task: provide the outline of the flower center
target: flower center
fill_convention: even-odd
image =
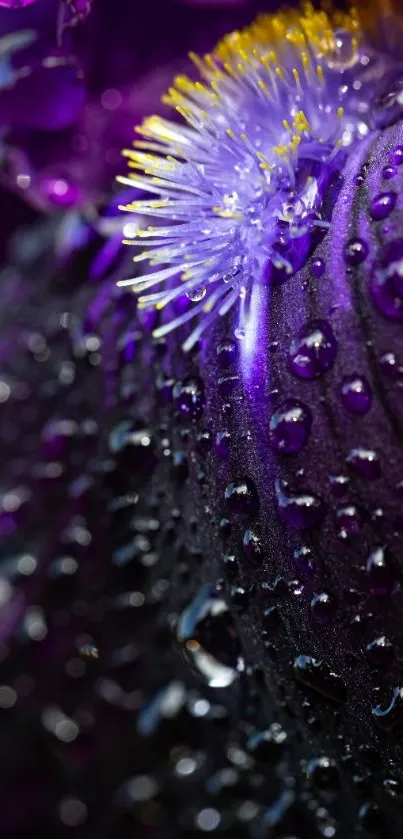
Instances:
[[[362,42],[356,13],[317,12],[309,2],[299,9],[261,17],[248,29],[226,36],[213,53],[202,58],[190,55],[201,77],[196,82],[179,75],[163,100],[174,108],[186,124],[179,124],[157,117],[148,118],[138,130],[143,138],[125,153],[134,172],[120,180],[156,197],[136,200],[124,209],[156,219],[153,226],[140,226],[129,244],[142,249],[134,258],[135,264],[145,261],[158,268],[123,282],[140,292],[140,306],[168,309],[168,319],[155,332],[160,336],[196,317],[198,322],[183,345],[189,350],[216,317],[225,315],[237,302],[239,315],[235,330],[240,337],[245,331],[253,283],[266,284],[287,279],[306,262],[314,246],[329,226],[330,214],[325,201],[331,183],[341,174],[349,148],[377,129],[371,109],[373,83],[391,69],[390,62]],[[184,294],[194,304],[171,318],[172,304]]]

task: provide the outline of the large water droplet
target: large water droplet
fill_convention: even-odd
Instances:
[[[285,453],[295,453],[300,451],[307,441],[310,433],[312,422],[312,416],[309,408],[298,400],[288,399],[272,414],[269,427],[271,443],[277,451]]]
[[[289,356],[291,369],[299,378],[313,379],[325,372],[333,365],[337,351],[337,343],[330,324],[323,320],[317,320],[306,323],[300,330],[297,337],[292,342]]]
[[[290,494],[284,482],[277,480],[275,486],[279,515],[284,522],[298,529],[308,529],[319,525],[323,520],[326,512],[326,508],[322,499],[309,491],[301,491],[297,493]]]
[[[233,620],[225,602],[210,584],[202,586],[194,600],[183,611],[178,621],[177,630],[177,638],[180,643],[186,659],[193,668],[200,674],[210,687],[217,688],[222,688],[230,686],[244,669],[244,665],[239,640]]]

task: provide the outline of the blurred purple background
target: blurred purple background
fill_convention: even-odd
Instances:
[[[108,0],[3,0],[0,5],[0,148],[3,218],[1,242],[4,257],[6,240],[17,223],[30,217],[28,207],[47,213],[74,206],[99,206],[114,188],[114,176],[124,169],[119,151],[133,139],[133,127],[145,113],[162,110],[160,98],[174,73],[188,67],[187,51],[210,49],[223,33],[252,19],[258,9],[270,5],[258,0],[122,0],[115,4]]]

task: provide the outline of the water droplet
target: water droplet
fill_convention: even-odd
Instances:
[[[342,538],[347,538],[360,532],[362,524],[361,514],[355,505],[347,504],[337,508],[336,513],[337,524],[339,528],[338,535]]]
[[[388,192],[378,194],[372,201],[370,207],[370,213],[373,219],[377,221],[383,220],[388,217],[395,207],[397,199],[397,193],[390,191]]]
[[[287,734],[279,723],[273,723],[268,729],[261,731],[254,732],[248,739],[247,744],[247,750],[256,760],[265,764],[276,763],[280,760],[284,752],[284,745],[287,740]]]
[[[228,397],[232,395],[236,389],[240,384],[240,377],[237,375],[227,375],[225,376],[221,376],[218,380],[218,390],[221,396]]]
[[[223,540],[227,539],[231,534],[231,532],[232,528],[231,523],[228,518],[224,517],[222,517],[219,521],[219,529],[220,535]]]
[[[366,566],[367,582],[368,588],[370,593],[375,596],[389,596],[392,592],[394,584],[394,577],[393,570],[388,553],[387,549],[383,547],[378,547],[372,551],[367,560]]]
[[[251,529],[247,529],[244,534],[243,539],[243,548],[244,552],[248,559],[257,562],[262,562],[264,554],[262,542],[259,536]]]
[[[401,365],[399,360],[396,355],[392,352],[385,352],[380,358],[380,365],[382,372],[386,377],[392,381],[399,381],[403,376],[403,365]]]
[[[172,466],[172,475],[175,481],[179,484],[184,483],[187,479],[189,475],[189,465],[187,456],[186,452],[182,451],[177,451],[173,453]]]
[[[309,760],[306,767],[306,772],[307,778],[315,791],[319,793],[334,793],[338,791],[340,784],[340,775],[338,767],[334,759],[325,756],[321,756]]]
[[[235,580],[237,577],[239,572],[237,558],[233,555],[229,554],[225,554],[222,559],[223,566],[226,577],[231,581]]]
[[[363,240],[359,238],[352,238],[346,245],[344,249],[344,258],[347,263],[352,266],[356,266],[363,263],[368,256],[369,250],[367,243]]]
[[[185,609],[178,620],[177,637],[187,661],[204,679],[210,687],[222,688],[230,686],[244,669],[244,665],[238,636],[231,615],[225,602],[214,590],[211,585],[203,585],[194,599]]]
[[[231,436],[230,432],[226,431],[221,431],[223,432],[218,432],[216,436],[215,449],[218,456],[221,460],[227,460],[229,456],[230,446],[231,440]]]
[[[403,794],[403,783],[400,779],[391,777],[383,779],[383,789],[393,798],[401,798]]]
[[[390,154],[390,162],[394,165],[399,166],[403,164],[403,145],[397,145]],[[400,92],[402,89],[400,87]],[[402,105],[403,101],[400,103]],[[402,99],[403,100],[403,96]]]
[[[320,625],[324,626],[331,622],[334,618],[336,613],[336,602],[334,597],[330,594],[326,592],[321,592],[315,595],[314,595],[311,601],[311,611],[314,618]]]
[[[323,259],[319,258],[318,258],[314,260],[313,260],[311,268],[313,275],[317,278],[318,278],[322,277],[325,271],[325,263]]]
[[[285,453],[294,453],[299,452],[306,443],[310,433],[312,422],[312,416],[309,408],[299,401],[290,399],[284,402],[273,414],[270,420],[269,431],[270,439],[273,446],[277,451]]]
[[[360,807],[358,815],[362,828],[373,837],[378,837],[385,836],[385,820],[377,804],[369,802],[364,804]]]
[[[379,705],[372,709],[372,714],[379,727],[385,730],[392,730],[396,728],[401,728],[403,724],[403,688],[396,687],[393,691],[391,700],[388,706],[384,709]]]
[[[246,610],[249,600],[249,594],[248,590],[244,586],[236,585],[231,587],[230,594],[230,598],[232,603],[238,611],[242,612]]]
[[[341,474],[339,475],[330,475],[329,478],[330,488],[332,493],[335,497],[340,498],[344,496],[348,488],[350,481],[349,477]]]
[[[307,576],[313,576],[315,569],[315,564],[311,549],[306,546],[302,546],[299,548],[295,549],[293,554],[294,562],[299,572]]]
[[[383,179],[388,180],[393,179],[397,174],[397,168],[392,165],[388,165],[384,167],[382,171],[382,175]]]
[[[372,402],[372,393],[368,382],[364,377],[356,375],[350,375],[343,379],[341,387],[341,394],[344,407],[352,414],[365,414],[370,410]]]
[[[199,287],[186,292],[186,295],[191,302],[200,302],[206,296],[207,290],[203,285]]]
[[[386,245],[380,262],[376,264],[372,273],[370,284],[370,290],[374,304],[382,314],[391,319],[401,322],[403,321],[403,238],[399,238],[390,242]]]
[[[232,364],[237,360],[238,353],[238,349],[236,343],[230,339],[220,342],[217,346],[216,351],[217,357],[219,364],[222,368],[226,368]]]
[[[279,612],[277,606],[271,606],[264,609],[262,617],[262,623],[264,627],[263,635],[266,635],[276,629],[281,625],[281,620]]]
[[[367,449],[363,447],[359,447],[352,449],[346,459],[348,464],[357,475],[368,480],[373,480],[378,479],[381,475],[381,467],[377,453],[371,449]]]
[[[198,377],[194,376],[186,379],[182,382],[180,381],[175,385],[173,393],[175,402],[181,414],[185,417],[195,418],[202,413],[204,406],[204,390],[202,380]]]
[[[279,514],[281,519],[286,523],[298,529],[307,529],[318,526],[322,523],[326,512],[326,508],[322,499],[309,491],[303,491],[292,494],[288,493],[286,484],[280,481],[276,481],[275,488]]]
[[[148,429],[140,422],[129,420],[123,420],[113,427],[109,436],[109,447],[111,452],[118,460],[119,466],[128,471],[132,471],[138,474],[148,475],[153,471],[156,462],[155,449],[152,432]]]
[[[332,366],[335,360],[337,351],[337,343],[330,324],[323,320],[316,320],[307,323],[300,330],[297,337],[291,344],[289,358],[292,371],[300,378],[313,379],[325,372]]]
[[[341,677],[334,672],[326,663],[309,656],[301,655],[295,659],[293,667],[293,672],[296,679],[307,687],[312,689],[332,700],[339,703],[343,703],[346,699],[347,694],[346,687]]]
[[[210,450],[212,446],[212,436],[209,430],[206,429],[199,432],[196,437],[196,445],[197,449],[201,454],[206,455]]]
[[[381,666],[389,666],[392,662],[394,658],[394,649],[392,643],[383,635],[368,643],[365,648],[367,656],[373,664]]]
[[[253,514],[257,512],[259,508],[259,499],[256,487],[250,478],[245,477],[238,482],[231,483],[226,487],[224,497],[230,511],[236,514]]]

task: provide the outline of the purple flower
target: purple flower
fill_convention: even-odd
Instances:
[[[134,173],[124,194],[106,198],[102,178],[113,164],[99,153],[91,163],[92,190],[77,176],[85,201],[70,198],[59,182],[63,172],[48,161],[61,209],[16,230],[0,280],[1,536],[0,597],[2,749],[1,835],[24,837],[76,829],[76,836],[187,839],[209,833],[228,839],[306,838],[367,836],[397,839],[401,836],[402,622],[402,258],[402,67],[383,17],[376,37],[370,22],[306,8],[267,19],[232,37],[201,63],[206,78],[198,85],[179,76],[169,96],[182,112],[175,123],[160,117],[146,120],[141,147],[128,155]],[[112,76],[98,88],[105,94],[98,152],[118,143],[122,89],[110,68],[121,56],[113,50],[104,56]],[[121,217],[117,208],[133,200],[134,215]],[[90,147],[93,125],[88,104],[84,110]],[[78,171],[78,155],[56,155]],[[164,68],[174,57],[159,44]],[[133,273],[141,301],[126,283]],[[122,223],[126,239],[137,248],[120,247]]]

